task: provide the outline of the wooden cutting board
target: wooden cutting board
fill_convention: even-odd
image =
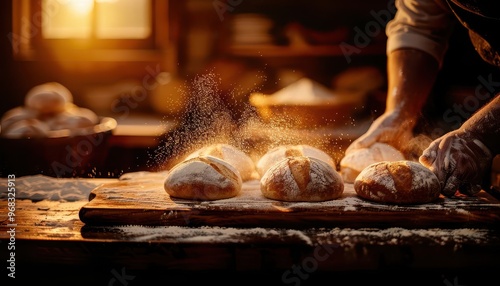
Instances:
[[[102,184],[90,193],[89,202],[80,209],[79,216],[82,222],[88,225],[161,225],[194,226],[284,227],[305,228],[336,227],[429,227],[478,227],[489,226],[500,223],[500,202],[492,196],[482,190],[476,197],[441,198],[435,202],[426,204],[405,206],[389,205],[370,202],[357,197],[352,184],[345,184],[344,192],[341,198],[323,202],[284,202],[267,199],[261,195],[258,180],[244,182],[241,194],[234,198],[214,201],[194,201],[172,198],[164,191],[163,184],[166,173],[157,173],[139,172],[124,176],[117,182]]]

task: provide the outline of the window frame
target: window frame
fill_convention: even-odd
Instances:
[[[172,13],[169,0],[151,0],[151,33],[148,38],[142,39],[43,39],[41,23],[43,16],[41,9],[41,1],[21,0],[13,0],[13,30],[10,36],[12,44],[14,59],[24,61],[36,61],[52,59],[78,61],[157,61],[167,52],[173,51],[174,42],[172,28],[176,26],[171,24],[170,17]]]

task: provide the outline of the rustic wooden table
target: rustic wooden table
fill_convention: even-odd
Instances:
[[[80,210],[89,204],[89,194],[98,186],[116,183],[119,179],[58,179],[41,176],[17,177],[11,187],[15,187],[15,200],[9,200],[9,179],[3,178],[0,182],[0,256],[3,263],[1,269],[2,280],[9,282],[35,281],[40,285],[183,285],[201,281],[220,284],[254,285],[258,283],[274,285],[360,284],[407,285],[495,285],[500,267],[500,247],[499,208],[496,203],[486,203],[480,217],[470,212],[462,227],[456,223],[446,227],[431,226],[427,228],[417,224],[413,227],[369,225],[361,226],[353,221],[352,228],[344,219],[340,225],[328,224],[308,225],[293,227],[246,225],[190,225],[187,220],[185,225],[106,225],[85,224],[80,218]],[[468,213],[463,208],[456,208],[455,214]]]

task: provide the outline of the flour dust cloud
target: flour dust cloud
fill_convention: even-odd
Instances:
[[[332,142],[331,135],[319,132],[313,127],[306,130],[298,130],[292,125],[293,120],[285,116],[271,123],[262,121],[255,109],[244,96],[260,90],[267,79],[265,73],[258,74],[253,86],[242,87],[235,84],[231,86],[231,91],[227,93],[219,89],[221,85],[227,86],[227,83],[222,83],[218,74],[212,71],[197,76],[192,80],[187,88],[187,106],[186,111],[179,120],[179,126],[167,134],[162,140],[160,147],[150,152],[149,164],[151,168],[161,170],[169,169],[182,160],[190,153],[206,145],[220,143],[230,144],[244,151],[255,161],[271,148],[289,144],[308,144],[318,148],[338,152],[335,148],[338,142]],[[349,129],[353,126],[346,126],[345,131],[332,136],[340,140],[348,136]],[[349,125],[356,124],[350,120]]]

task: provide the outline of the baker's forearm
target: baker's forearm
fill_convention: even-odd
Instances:
[[[428,97],[433,87],[439,68],[438,62],[430,55],[422,51],[413,49],[401,49],[391,52],[388,56],[388,91],[386,105],[386,112],[396,112],[400,115],[402,120],[414,119],[420,112]]]
[[[500,94],[497,94],[495,98],[491,100],[488,104],[478,111],[463,124],[460,129],[465,132],[469,132],[481,141],[494,154],[500,154]]]

